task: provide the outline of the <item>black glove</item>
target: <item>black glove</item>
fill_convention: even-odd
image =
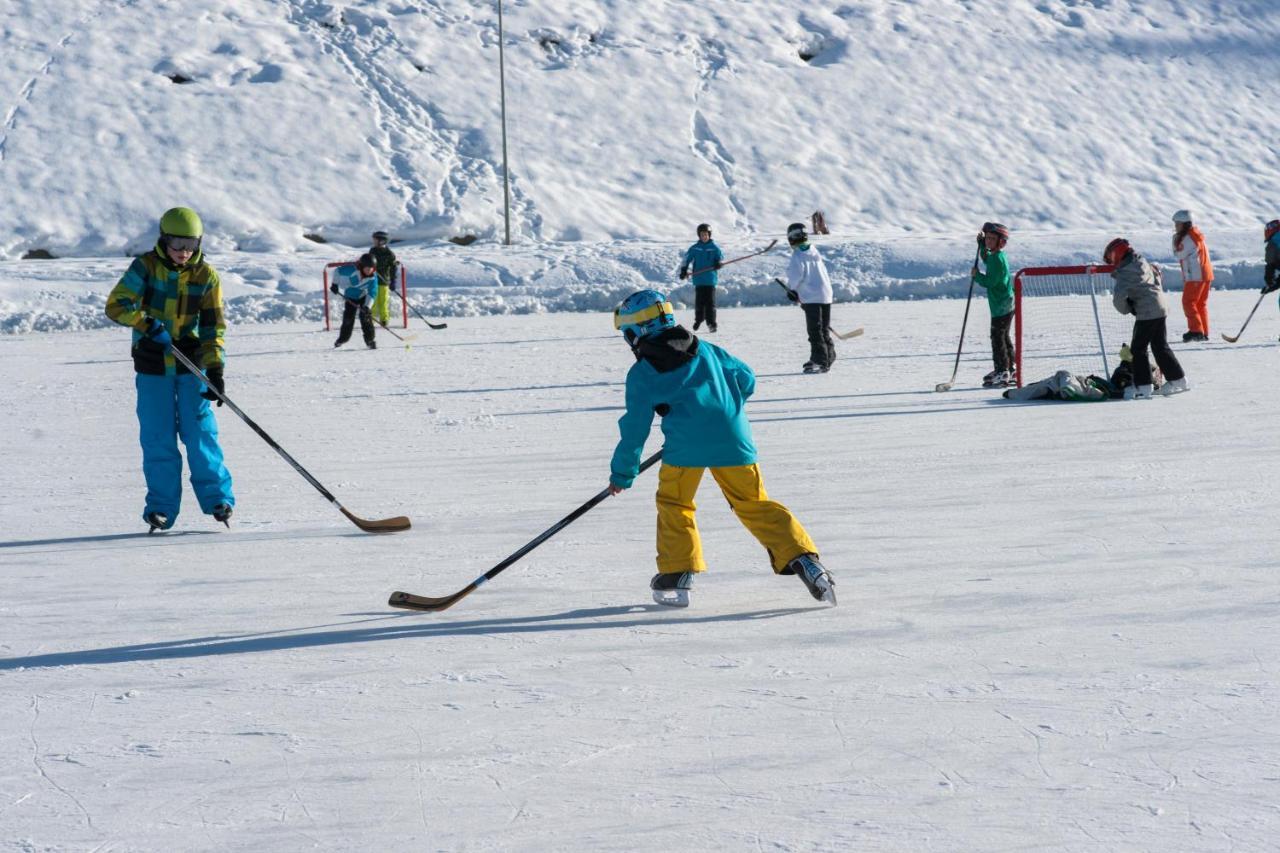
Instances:
[[[335,282],[331,284],[329,289],[332,294],[337,295],[339,294],[339,289],[338,284]]]
[[[977,243],[980,247],[985,245],[985,233],[980,232],[977,236]]]
[[[789,288],[787,290],[787,298],[792,302],[797,304],[801,301],[797,291]]]
[[[221,393],[225,393],[225,383],[223,369],[221,365],[206,368],[205,373],[209,386],[200,396],[208,401],[215,401],[220,408],[223,404],[223,400],[211,389],[215,389]]]
[[[689,275],[687,267],[681,267],[678,274],[678,278],[681,280],[687,279]]]
[[[1261,292],[1264,294],[1272,292],[1280,289],[1280,281],[1272,281],[1264,284]]]
[[[723,265],[721,261],[716,261],[713,268],[718,271],[722,266]]]

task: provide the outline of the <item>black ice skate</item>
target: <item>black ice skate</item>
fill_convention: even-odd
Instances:
[[[787,569],[799,576],[812,596],[817,600],[836,605],[836,596],[834,590],[834,581],[829,573],[814,554],[804,554],[794,559],[787,565]]]
[[[689,603],[689,592],[693,583],[694,574],[690,572],[679,572],[677,573],[659,573],[652,578],[650,584],[654,601],[661,605],[675,607],[687,607]]]
[[[149,526],[148,535],[152,534],[159,530],[163,531],[168,529],[171,523],[169,519],[165,514],[158,512],[153,512],[145,514],[144,519]]]
[[[997,370],[993,370],[984,376],[982,382],[982,386],[986,388],[994,387],[998,387],[998,381],[1001,371]]]
[[[220,503],[215,506],[212,511],[212,515],[215,521],[222,522],[229,528],[229,520],[233,514],[233,510],[231,506],[224,503]]]

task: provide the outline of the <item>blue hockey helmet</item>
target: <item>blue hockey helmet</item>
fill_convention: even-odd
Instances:
[[[640,339],[674,327],[676,323],[672,307],[663,294],[655,290],[647,289],[631,294],[614,310],[614,327],[622,332],[628,341],[633,344]]]

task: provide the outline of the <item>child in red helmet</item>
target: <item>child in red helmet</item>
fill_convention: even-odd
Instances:
[[[1132,396],[1126,388],[1126,399],[1151,399],[1154,389],[1148,353],[1149,348],[1166,380],[1159,390],[1162,395],[1167,396],[1189,390],[1184,371],[1168,344],[1166,322],[1168,307],[1159,272],[1123,238],[1116,238],[1107,245],[1103,257],[1104,262],[1116,266],[1112,274],[1114,281],[1113,304],[1121,314],[1133,314],[1135,319],[1130,347],[1133,358],[1133,375]]]
[[[1014,297],[1008,262],[1003,250],[1009,239],[1009,229],[1000,223],[986,222],[978,236],[978,254],[971,272],[974,282],[986,289],[991,318],[990,331],[994,369],[983,378],[983,387],[1007,387],[1017,385],[1014,370],[1014,348],[1010,332],[1014,314]]]

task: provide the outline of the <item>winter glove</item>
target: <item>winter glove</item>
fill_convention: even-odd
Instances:
[[[1272,292],[1280,289],[1280,281],[1272,280],[1272,281],[1265,283],[1261,292],[1264,294]]]
[[[162,322],[154,318],[148,318],[148,323],[144,335],[167,351],[172,347],[173,341],[170,334]]]
[[[985,233],[980,231],[977,237],[977,243],[979,247],[985,246]]]
[[[220,364],[206,369],[205,374],[208,380],[209,387],[201,394],[201,397],[210,401],[215,401],[220,408],[223,404],[223,400],[214,392],[214,389],[221,393],[225,393],[225,384],[223,368]]]
[[[792,289],[788,288],[787,291],[787,298],[793,303],[799,304],[800,300],[798,292]]]
[[[713,268],[717,271],[721,269],[722,265],[723,265],[721,261],[716,261]]]
[[[335,295],[339,295],[339,285],[335,282],[331,284],[329,289],[331,293]]]
[[[678,278],[681,280],[687,279],[689,275],[687,267],[681,267],[678,274]]]

